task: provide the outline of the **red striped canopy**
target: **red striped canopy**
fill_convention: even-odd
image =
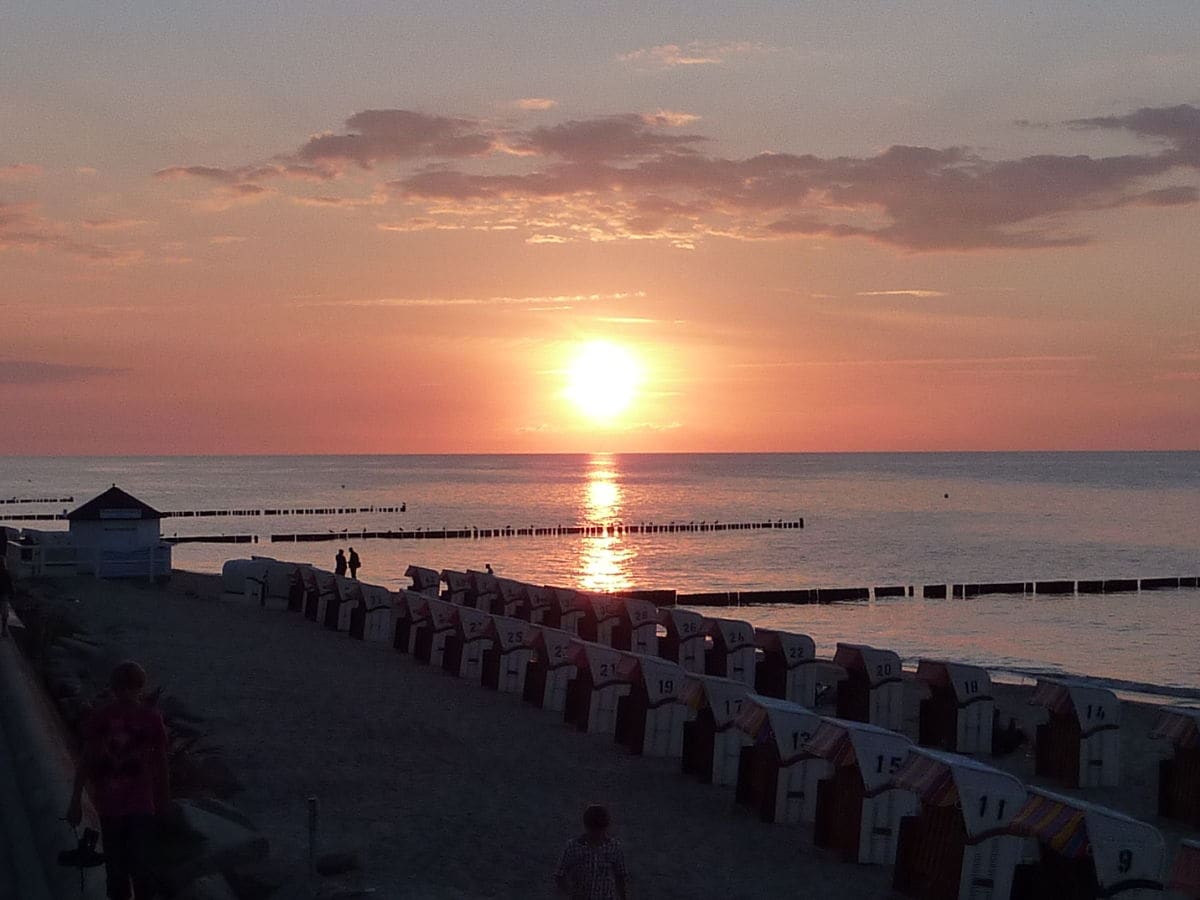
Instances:
[[[1200,747],[1200,709],[1188,707],[1164,707],[1160,711],[1154,728],[1151,733],[1151,737],[1168,739],[1177,747],[1191,748]]]
[[[815,756],[829,760],[835,766],[851,765],[858,763],[851,737],[847,730],[829,722],[822,722],[812,737],[805,746],[805,750]]]
[[[952,769],[942,761],[927,755],[911,752],[906,761],[892,778],[897,787],[916,793],[922,802],[935,806],[950,806],[959,801],[959,794]]]
[[[1085,812],[1057,799],[1032,791],[1026,803],[1014,818],[1010,826],[1014,833],[1034,838],[1068,858],[1084,858],[1091,849],[1085,822]]]

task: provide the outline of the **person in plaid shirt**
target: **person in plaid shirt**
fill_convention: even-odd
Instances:
[[[568,842],[555,874],[556,883],[560,891],[572,900],[627,900],[627,873],[620,843],[607,835],[610,819],[607,809],[601,806],[588,806],[583,815],[584,834]]]

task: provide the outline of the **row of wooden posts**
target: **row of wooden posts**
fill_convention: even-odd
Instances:
[[[583,731],[610,734],[633,753],[680,759],[682,771],[706,783],[734,787],[736,800],[770,822],[812,824],[814,841],[855,862],[894,865],[894,886],[911,896],[1004,900],[1036,897],[1035,886],[1053,878],[1065,886],[1057,896],[1147,896],[1163,889],[1165,845],[1157,829],[1116,812],[1037,789],[981,761],[991,754],[994,705],[989,674],[976,666],[922,659],[915,676],[925,686],[916,744],[902,733],[902,672],[898,654],[864,645],[839,644],[832,660],[818,662],[812,638],[631,598],[526,584],[484,573],[408,568],[412,586],[395,592],[306,566],[252,558],[225,563],[225,592],[296,613],[354,638],[389,643],[398,651],[489,688],[518,694]],[[1047,708],[1047,722],[1037,729],[1037,771],[1070,787],[1109,786],[1119,782],[1120,703],[1110,691],[1083,683],[1041,680],[1031,701]],[[1160,812],[1200,826],[1200,710],[1167,708],[1156,730],[1176,745],[1160,774]],[[836,716],[814,713],[823,671],[832,674]],[[1184,843],[1176,865],[1185,867],[1200,848]]]

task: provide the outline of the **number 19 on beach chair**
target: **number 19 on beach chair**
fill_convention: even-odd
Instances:
[[[897,653],[865,645],[838,643],[833,661],[847,672],[847,678],[837,685],[837,714],[839,718],[872,724],[888,730],[899,731],[903,722],[903,689],[901,663]]]
[[[886,865],[895,861],[900,820],[917,812],[920,802],[912,792],[893,784],[892,777],[900,769],[913,745],[903,735],[864,723],[824,718],[807,747],[808,752],[830,762],[833,773],[819,783],[813,843],[836,850],[848,861]]]
[[[618,674],[630,683],[630,692],[617,700],[616,740],[634,753],[652,757],[678,757],[682,756],[683,726],[692,713],[684,699],[687,674],[677,665],[655,657],[625,652],[618,663]]]
[[[1040,679],[1029,702],[1048,709],[1049,721],[1036,727],[1036,774],[1052,777],[1067,787],[1110,787],[1119,784],[1120,764],[1120,702],[1110,690],[1079,682]]]
[[[484,651],[481,678],[482,686],[491,688],[503,693],[523,694],[529,664],[534,653],[530,643],[534,626],[524,620],[501,616],[492,616],[488,626],[488,634],[491,639],[491,646]]]
[[[896,786],[912,791],[921,801],[917,814],[901,819],[893,885],[896,890],[923,900],[1008,900],[1012,889],[1014,871],[1021,853],[1023,839],[1010,833],[1008,827],[1028,797],[1024,785],[1011,775],[962,756],[924,748],[914,748],[892,779]]]
[[[749,694],[744,701],[735,725],[751,739],[751,745],[741,750],[736,795],[737,802],[757,812],[763,821],[788,824],[814,821],[818,782],[829,774],[830,764],[824,759],[813,756],[805,748],[821,723],[821,718],[810,710],[785,700]]]
[[[692,675],[684,698],[695,714],[695,718],[684,723],[682,766],[683,773],[695,776],[701,783],[732,787],[737,784],[741,749],[751,741],[736,725],[736,720],[750,691],[744,683],[714,676]]]

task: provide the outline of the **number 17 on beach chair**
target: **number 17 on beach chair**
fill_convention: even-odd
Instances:
[[[750,692],[749,687],[742,682],[715,676],[690,675],[685,700],[695,713],[695,718],[685,723],[683,731],[682,769],[684,773],[694,775],[701,783],[732,787],[737,784],[741,750],[750,743],[750,738],[737,727],[736,721]]]

